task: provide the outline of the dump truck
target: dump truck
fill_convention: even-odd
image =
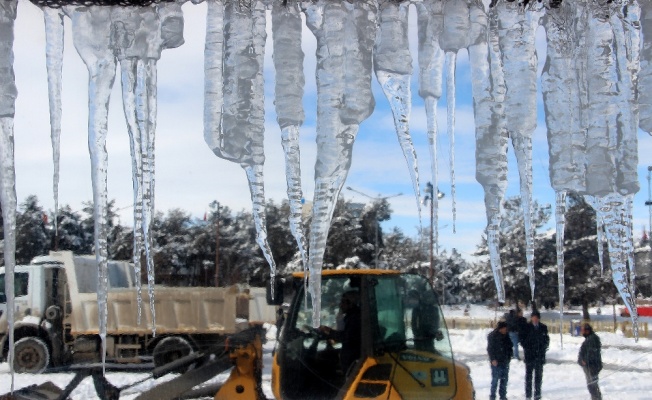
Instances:
[[[237,287],[155,287],[155,315],[156,335],[152,331],[152,315],[149,304],[148,287],[142,286],[142,316],[139,324],[137,291],[135,287],[133,267],[129,262],[108,261],[108,307],[106,361],[118,363],[151,362],[158,367],[223,341],[225,337],[248,327],[249,295]],[[17,372],[39,373],[49,366],[55,367],[75,363],[92,363],[101,361],[97,295],[98,268],[95,256],[78,256],[66,251],[60,251],[37,257],[28,265],[15,266],[15,315],[14,332],[15,348],[14,367]],[[0,267],[0,359],[8,359],[8,325],[4,290],[5,270]]]

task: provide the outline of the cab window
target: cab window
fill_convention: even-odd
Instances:
[[[28,290],[29,274],[25,272],[20,273],[14,273],[15,297],[27,296]],[[5,274],[0,274],[0,303],[6,303],[7,299],[5,291]]]

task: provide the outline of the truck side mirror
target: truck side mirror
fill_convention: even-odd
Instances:
[[[279,306],[283,304],[284,296],[283,290],[284,286],[284,278],[275,278],[274,280],[270,280],[266,287],[266,299],[268,305],[272,305]],[[271,294],[273,290],[273,295]]]

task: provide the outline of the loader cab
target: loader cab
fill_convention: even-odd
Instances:
[[[277,398],[289,400],[298,399],[350,399],[363,398],[402,399],[432,399],[473,398],[473,391],[466,367],[454,362],[447,329],[435,294],[427,280],[420,276],[380,270],[323,271],[322,280],[320,328],[312,328],[312,297],[305,296],[302,274],[295,274],[291,282],[293,295],[279,339],[273,367],[272,387]],[[342,310],[342,299],[353,293],[359,300],[358,309],[352,316],[359,319],[359,323],[352,322]],[[463,378],[464,390],[458,390],[457,380]],[[352,326],[360,332],[347,332]],[[325,334],[332,331],[340,334]]]

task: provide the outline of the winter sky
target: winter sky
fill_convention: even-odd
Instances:
[[[203,58],[206,6],[187,3],[183,6],[185,21],[185,44],[177,49],[165,50],[158,64],[158,114],[156,148],[156,208],[162,212],[178,207],[201,219],[214,199],[235,210],[250,210],[250,199],[245,172],[237,165],[216,157],[203,140]],[[52,210],[52,165],[42,12],[26,0],[20,0],[15,30],[15,72],[19,95],[17,100],[15,123],[16,186],[19,203],[34,193],[46,209]],[[469,258],[479,242],[486,223],[482,187],[475,181],[475,144],[470,79],[466,51],[458,55],[455,169],[457,189],[457,234],[453,232],[445,95],[439,102],[439,190],[447,194],[440,202],[440,249],[456,249]],[[390,200],[394,213],[392,219],[383,225],[384,230],[398,225],[407,235],[416,236],[420,221],[408,169],[397,140],[388,103],[374,77],[375,113],[362,124],[354,148],[353,162],[346,185],[372,196],[388,196],[404,193]],[[87,144],[87,69],[73,48],[70,21],[66,19],[66,35],[63,84],[63,122],[61,148],[60,204],[80,211],[82,202],[92,200],[90,165]],[[115,199],[122,225],[131,225],[132,186],[129,141],[123,113],[119,77],[113,87],[107,145],[109,156],[109,199]],[[266,197],[278,202],[285,198],[285,168],[278,125],[274,109],[274,70],[272,61],[271,30],[268,19],[268,45],[266,51],[266,151],[265,173]],[[315,135],[316,122],[315,39],[304,26],[303,44],[306,80],[304,100],[306,120],[302,128],[301,149],[304,196],[309,202],[313,195],[313,175],[316,152]],[[411,130],[418,157],[421,189],[431,180],[425,113],[422,99],[418,96],[416,30],[416,15],[412,9],[410,37],[414,67]],[[533,143],[534,198],[541,203],[554,203],[554,196],[548,176],[548,152],[541,100],[539,95],[538,124]],[[648,209],[643,204],[648,198],[647,165],[651,165],[652,139],[645,133],[639,132],[639,171],[641,190],[635,197],[635,235],[639,236],[648,223]],[[518,174],[511,148],[508,196],[519,195]],[[538,45],[540,70],[545,60],[544,33],[540,27]],[[366,202],[367,198],[344,189],[342,195],[355,201]],[[422,208],[423,226],[429,225],[428,208]]]

